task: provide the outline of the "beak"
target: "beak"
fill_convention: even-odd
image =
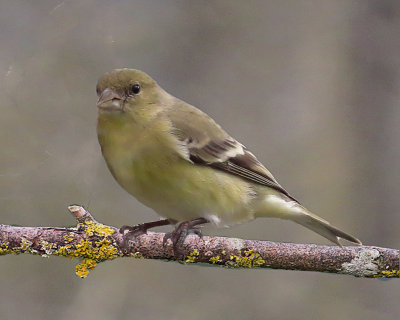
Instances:
[[[100,95],[99,100],[98,98],[97,106],[99,109],[112,110],[122,110],[122,104],[123,100],[121,96],[114,90],[109,88],[106,88]]]

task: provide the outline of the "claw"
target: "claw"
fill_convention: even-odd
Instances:
[[[120,228],[119,231],[122,234],[126,237],[135,238],[135,239],[139,236],[145,234],[147,234],[147,229],[149,228],[145,228],[144,224],[139,224],[135,226],[129,226],[125,225]]]
[[[167,232],[163,238],[163,247],[165,247],[169,239],[170,240],[172,237],[172,232],[169,232],[168,234]]]
[[[124,254],[128,254],[130,252],[130,248],[129,244],[132,240],[132,242],[136,241],[137,238],[142,235],[147,234],[147,230],[151,228],[171,224],[171,221],[167,219],[163,220],[145,223],[136,225],[137,226],[127,226],[125,225],[120,228],[119,231],[123,236],[123,241],[121,245],[121,248],[124,253]]]
[[[203,238],[202,230],[198,228],[193,228],[191,231],[195,234],[201,239]]]
[[[169,239],[172,243],[173,251],[175,256],[179,262],[184,259],[184,254],[183,245],[186,238],[189,233],[192,232],[202,238],[201,230],[197,226],[208,222],[205,218],[193,219],[195,220],[181,222],[179,225],[178,224],[173,232],[166,233],[163,239],[163,246],[165,246]]]
[[[144,224],[138,224],[140,225],[132,226],[127,226],[125,225],[120,228],[119,231],[123,236],[123,241],[121,246],[123,251],[125,254],[129,253],[130,249],[130,242],[135,242],[137,238],[138,237],[142,235],[147,233],[147,229],[142,225]]]

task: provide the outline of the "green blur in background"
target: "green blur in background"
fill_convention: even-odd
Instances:
[[[369,245],[397,248],[400,241],[400,146],[400,1],[383,0],[295,1],[116,1],[72,0],[68,1],[4,1],[0,3],[0,147],[0,189],[1,223],[29,226],[67,226],[76,223],[66,208],[73,203],[84,204],[100,222],[114,226],[131,225],[157,219],[156,213],[140,204],[116,184],[105,165],[96,137],[96,82],[100,75],[115,68],[127,67],[141,69],[156,79],[165,90],[207,112],[232,135],[254,152],[288,191],[309,209]],[[231,270],[143,260],[121,259],[101,264],[83,281],[74,274],[75,260],[21,256],[0,256],[0,319],[177,319],[396,319],[400,313],[398,280],[383,281],[317,273],[270,270]],[[294,223],[271,219],[259,219],[255,222],[219,230],[207,227],[205,234],[289,242],[328,244],[327,240]]]

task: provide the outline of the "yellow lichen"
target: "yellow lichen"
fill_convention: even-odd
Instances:
[[[131,256],[132,257],[138,259],[144,259],[144,256],[139,252],[134,252],[136,253],[132,253]]]
[[[92,236],[95,234],[99,236],[106,237],[112,235],[115,231],[115,230],[108,226],[89,220],[78,224],[78,229],[84,229],[86,233],[88,236]]]
[[[63,246],[59,248],[55,254],[55,255],[65,257],[69,259],[74,259],[75,257],[70,254],[70,248],[66,246]]]
[[[11,252],[11,250],[0,248],[0,255],[4,255],[12,253]]]
[[[214,257],[211,257],[209,260],[209,263],[210,261],[213,265],[214,264],[222,262],[222,258],[221,260],[219,255],[218,255]]]
[[[196,259],[199,255],[199,251],[196,249],[194,249],[187,257],[185,261],[185,263],[194,263]]]
[[[374,277],[379,278],[383,278],[381,277],[388,278],[400,278],[400,270],[392,270],[388,271],[382,271],[378,273],[380,274],[374,275]]]
[[[44,256],[53,254],[56,250],[57,249],[57,245],[54,243],[50,243],[46,241],[42,240],[40,242],[41,248],[45,253],[45,255]]]
[[[230,260],[226,264],[227,267],[238,268],[251,268],[262,267],[265,263],[265,261],[264,261],[259,253],[253,250],[246,250],[243,255],[237,256],[239,255],[230,255]]]
[[[21,245],[20,249],[23,251],[29,251],[32,245],[32,242],[28,240],[25,238],[21,238]]]
[[[77,258],[85,257],[99,262],[107,260],[111,260],[115,258],[120,255],[118,249],[113,246],[111,241],[107,239],[104,239],[94,242],[94,246],[90,240],[86,239],[82,239],[79,243],[75,245],[68,245],[60,247],[55,254],[61,256],[69,256]]]
[[[8,248],[9,244],[9,242],[3,242],[2,244],[1,242],[0,249],[0,255],[4,255],[12,253],[12,251]]]
[[[78,223],[78,230],[84,232],[86,237],[82,239],[76,244],[78,240],[74,232],[68,232],[63,237],[66,244],[59,246],[56,242],[52,243],[39,238],[39,249],[33,249],[33,243],[26,238],[22,238],[20,246],[10,249],[7,242],[0,243],[0,255],[11,254],[29,253],[34,254],[40,254],[45,257],[49,255],[55,255],[70,258],[79,258],[83,259],[76,267],[76,274],[83,278],[87,276],[90,270],[94,269],[97,264],[104,261],[114,259],[122,255],[118,249],[116,244],[110,236],[116,232],[114,228],[89,220]],[[135,258],[141,258],[140,252],[135,254]]]
[[[76,266],[76,270],[75,270],[77,275],[82,278],[86,278],[91,270],[93,270],[97,264],[97,263],[95,260],[87,258],[85,258]]]
[[[74,234],[71,232],[65,235],[64,236],[64,240],[68,243],[73,241],[74,239]]]
[[[116,231],[115,230],[107,226],[101,224],[97,224],[91,221],[86,221],[77,226],[86,233],[89,237],[96,236],[101,238],[96,241],[89,239],[81,239],[78,244],[72,243],[75,239],[73,234],[68,234],[63,237],[67,244],[54,249],[49,243],[42,242],[42,248],[48,254],[52,253],[55,255],[71,258],[85,258],[76,267],[76,274],[83,278],[87,276],[90,270],[94,269],[97,264],[104,261],[114,259],[121,255],[121,254],[110,239],[106,239]]]

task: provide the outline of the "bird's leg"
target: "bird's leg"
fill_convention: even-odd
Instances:
[[[154,221],[136,225],[134,226],[129,226],[125,225],[120,228],[119,231],[123,236],[123,240],[122,247],[125,252],[129,252],[129,242],[131,241],[135,241],[137,237],[141,235],[146,234],[148,229],[156,227],[163,226],[176,223],[176,221],[168,219],[166,219],[162,220]]]
[[[202,237],[202,233],[198,226],[210,222],[204,218],[198,218],[196,219],[182,222],[176,226],[175,230],[165,234],[163,241],[163,245],[165,246],[168,240],[171,240],[175,257],[179,260],[184,257],[182,248],[185,240],[187,236],[191,231],[200,237]]]

